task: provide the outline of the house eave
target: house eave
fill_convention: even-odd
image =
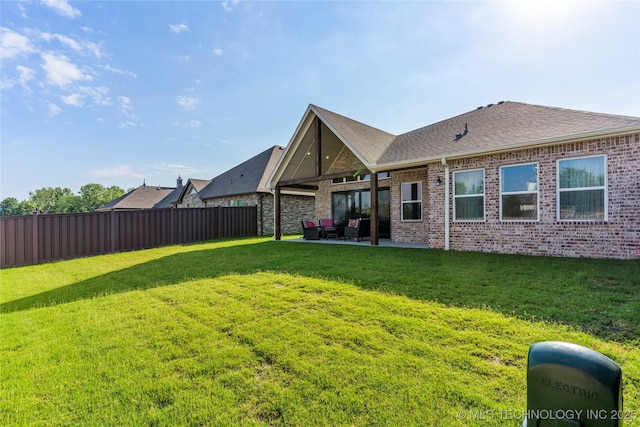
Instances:
[[[601,130],[549,138],[506,145],[495,148],[491,148],[458,152],[453,152],[449,154],[443,154],[404,161],[375,164],[370,165],[369,168],[372,172],[379,172],[423,166],[428,163],[441,162],[441,158],[452,159],[459,159],[483,155],[502,153],[519,149],[534,148],[569,143],[603,137],[613,137],[640,132],[640,125],[620,128]]]

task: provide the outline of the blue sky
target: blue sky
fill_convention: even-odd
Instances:
[[[310,102],[397,135],[495,102],[505,100],[640,117],[640,1],[415,1],[411,2],[363,1],[126,1],[4,0],[0,2],[1,49],[0,150],[1,159],[0,198],[28,199],[29,192],[44,187],[67,187],[76,193],[83,184],[94,182],[125,189],[143,184],[174,186],[178,175],[184,178],[211,178],[272,146],[287,144]]]

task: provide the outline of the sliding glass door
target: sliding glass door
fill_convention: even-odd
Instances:
[[[362,189],[332,193],[332,217],[336,225],[344,225],[352,218],[369,218],[371,215],[371,191]],[[378,190],[378,221],[379,225],[378,230],[380,237],[390,237],[390,190],[387,188],[382,188]]]

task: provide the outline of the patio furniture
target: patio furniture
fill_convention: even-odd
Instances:
[[[319,240],[321,232],[321,227],[317,226],[313,221],[309,220],[302,220],[301,223],[303,231],[303,235],[305,240]]]
[[[350,219],[347,225],[344,230],[344,239],[353,239],[354,241],[358,241],[366,237],[370,237],[370,218],[357,218],[355,219]]]
[[[321,237],[326,239],[333,238],[338,239],[338,227],[335,226],[332,219],[320,219],[319,222],[321,229]]]

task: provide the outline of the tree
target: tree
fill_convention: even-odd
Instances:
[[[10,197],[6,198],[0,202],[0,216],[19,215],[27,215],[32,213],[32,208],[28,203],[23,201],[19,202],[16,198]]]
[[[115,199],[126,193],[118,186],[105,187],[99,184],[91,183],[82,186],[78,195],[75,195],[70,189],[57,187],[53,188],[49,187],[42,188],[29,193],[29,199],[21,202],[12,197],[6,198],[0,202],[0,216],[17,215],[28,215],[32,213],[36,210],[41,213],[59,213],[88,212],[96,210],[98,207]]]
[[[78,204],[76,198],[79,196],[75,196],[70,189],[66,188],[63,189],[59,187],[54,188],[50,187],[42,188],[29,193],[31,202],[32,202],[35,209],[42,213],[54,213],[77,212],[77,208]]]
[[[107,188],[99,184],[91,183],[85,185],[80,188],[80,212],[87,212],[96,210],[100,206],[113,200],[123,195],[124,191],[120,187],[114,186]]]

